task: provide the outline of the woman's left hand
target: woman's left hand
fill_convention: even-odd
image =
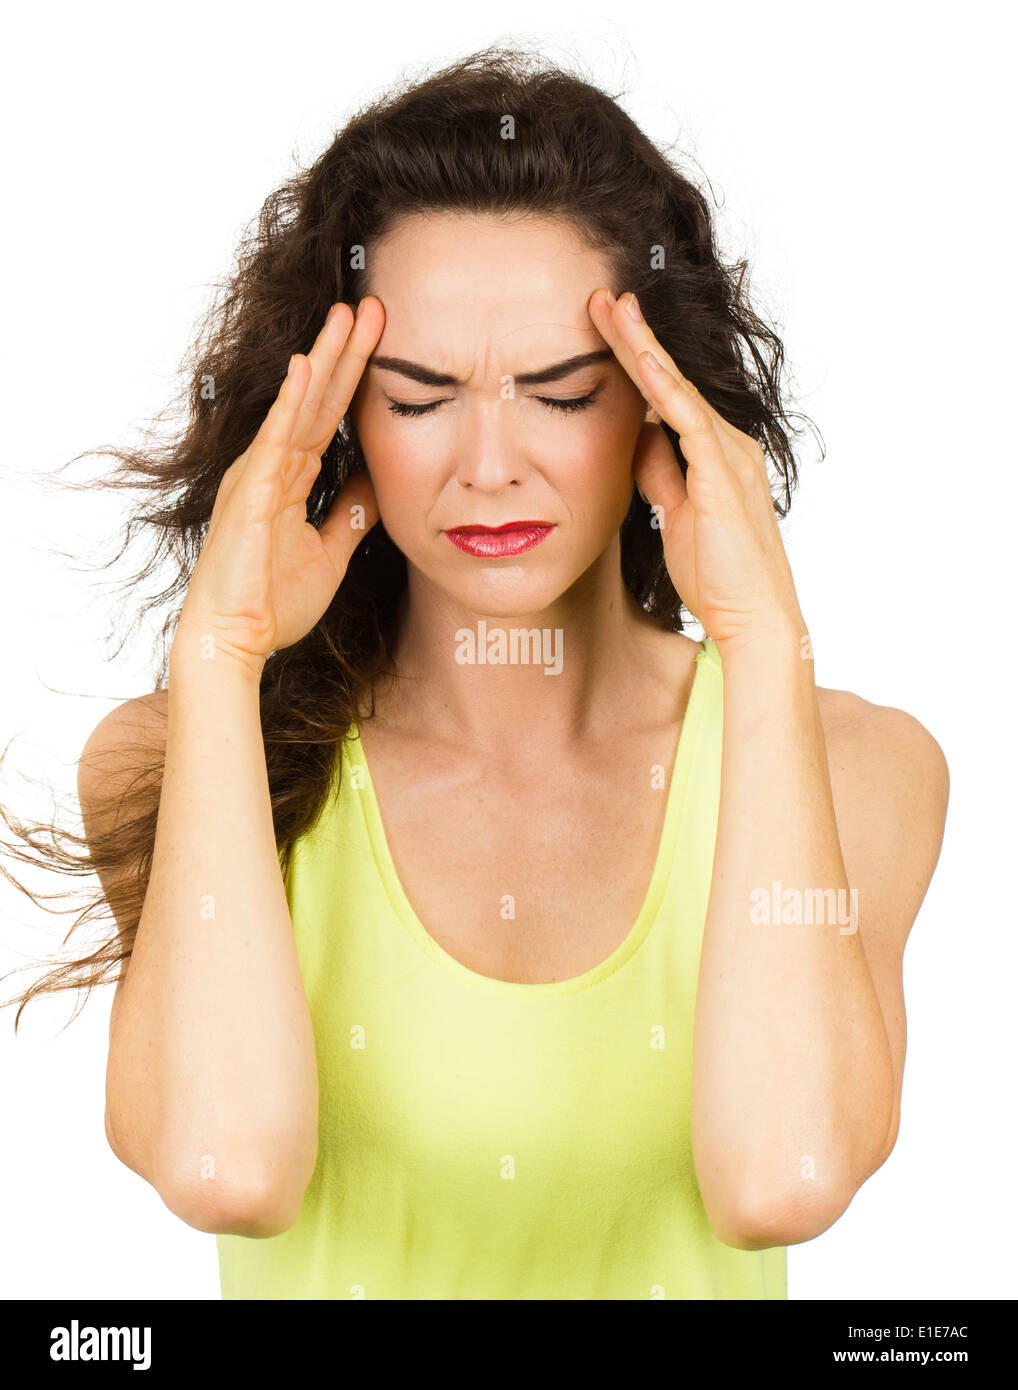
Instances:
[[[652,508],[662,533],[665,562],[676,591],[724,656],[753,643],[774,639],[799,641],[807,635],[777,523],[761,445],[722,418],[678,369],[641,316],[634,294],[625,293],[613,304],[607,291],[597,290],[587,304],[591,320],[652,408],[678,434],[687,467],[685,480],[667,435],[659,424],[644,423],[633,458],[633,474],[638,490]],[[651,353],[660,365],[657,370],[649,361]]]

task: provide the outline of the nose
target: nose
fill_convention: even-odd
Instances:
[[[522,482],[526,469],[513,421],[513,400],[497,398],[473,402],[465,435],[458,448],[460,459],[455,471],[455,476],[460,485],[484,492],[496,492]]]

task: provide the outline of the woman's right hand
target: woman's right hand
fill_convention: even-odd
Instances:
[[[345,302],[334,305],[309,354],[294,354],[288,375],[251,445],[223,474],[205,540],[189,584],[177,633],[184,641],[214,640],[215,649],[259,674],[270,653],[298,642],[327,610],[343,578],[354,549],[380,518],[375,494],[366,471],[346,481],[319,529],[306,520],[306,501],[321,466],[321,456],[333,438],[384,327],[385,311],[377,298],[366,297],[357,318]]]

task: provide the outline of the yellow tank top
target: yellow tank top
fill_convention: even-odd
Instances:
[[[667,804],[657,860],[638,919],[621,945],[598,966],[573,979],[535,984],[498,981],[465,968],[427,935],[397,877],[355,724],[343,745],[342,775],[315,827],[297,842],[286,889],[316,1041],[320,1106],[319,1157],[296,1224],[275,1238],[217,1237],[222,1295],[227,1299],[545,1300],[786,1299],[786,1248],[742,1252],[720,1242],[709,1225],[695,1175],[690,1139],[693,1025],[697,975],[716,835],[721,766],[722,670],[716,646],[705,639],[669,779],[665,767],[650,782]]]

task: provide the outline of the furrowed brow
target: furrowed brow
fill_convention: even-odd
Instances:
[[[382,369],[392,371],[424,385],[440,387],[462,385],[459,379],[448,373],[442,373],[406,359],[376,355],[369,358],[370,364]],[[611,347],[600,350],[575,356],[535,372],[523,373],[515,376],[515,382],[522,385],[551,383],[565,377],[585,366],[614,357]]]

